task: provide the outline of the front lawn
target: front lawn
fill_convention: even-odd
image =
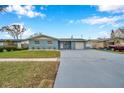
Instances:
[[[109,52],[119,54],[124,54],[124,52],[115,51],[107,50],[107,52]]]
[[[60,57],[60,52],[58,51],[32,51],[24,50],[22,51],[18,51],[4,52],[0,52],[0,58],[49,58],[52,57],[50,58],[55,57]]]
[[[54,82],[58,68],[59,64],[59,62],[0,62],[0,86],[1,88],[5,87],[6,88],[10,87],[19,88],[26,88],[30,87],[32,88],[43,87],[41,88],[48,87],[53,87]]]
[[[99,50],[102,51],[113,53],[120,54],[124,54],[124,51],[121,52],[117,51],[105,50]]]

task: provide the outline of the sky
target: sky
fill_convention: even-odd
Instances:
[[[124,21],[124,6],[114,6],[96,5],[98,6],[90,5],[34,5],[36,6],[30,5],[11,5],[7,7],[7,11],[5,12],[0,13],[0,28],[3,26],[10,25],[16,23],[24,25],[26,28],[26,30],[23,35],[23,38],[27,38],[31,35],[36,33],[40,33],[58,38],[69,38],[72,36],[75,38],[94,39],[99,38],[109,38],[112,29],[116,29],[115,30],[120,27],[123,27]],[[0,33],[0,39],[6,39],[13,38],[6,33]]]

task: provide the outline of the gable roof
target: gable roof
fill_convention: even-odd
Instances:
[[[45,37],[57,40],[59,39],[46,35],[42,34],[34,36],[33,36],[29,38],[28,39],[28,40],[40,37]]]
[[[79,38],[60,38],[59,41],[87,41],[85,39]]]

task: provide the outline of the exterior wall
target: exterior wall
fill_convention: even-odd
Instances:
[[[103,41],[89,41],[88,44],[89,44],[91,48],[99,49],[100,48],[105,48],[106,47],[106,43]]]
[[[3,46],[3,42],[0,42],[0,46]]]
[[[21,42],[18,42],[17,44],[17,48],[23,48],[21,46]]]
[[[48,40],[39,40],[39,44],[35,44],[35,40],[29,40],[29,49],[58,49],[58,40],[51,40],[52,42],[52,44],[48,44]]]
[[[21,44],[21,48],[27,49],[29,46],[29,41],[27,39],[26,41],[22,41]]]
[[[96,46],[96,48],[99,48],[97,49],[101,48],[105,48],[105,43],[103,42],[98,42]]]
[[[60,41],[59,48],[59,49],[63,49],[64,47],[64,43]]]
[[[71,43],[71,49],[75,49],[75,42],[73,40]]]
[[[124,45],[124,40],[120,40],[120,44]]]
[[[93,48],[92,45],[91,41],[87,41],[86,43],[85,41],[85,48]]]
[[[88,43],[90,46],[90,48],[96,48],[97,43],[95,42],[97,41],[89,41]]]

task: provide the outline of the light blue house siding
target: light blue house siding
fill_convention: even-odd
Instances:
[[[51,41],[47,40],[29,40],[29,49],[58,49],[58,40],[49,40]]]

